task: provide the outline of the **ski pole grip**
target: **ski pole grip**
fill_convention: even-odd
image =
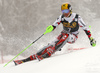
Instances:
[[[51,32],[52,30],[53,32],[53,27],[54,26],[50,25],[46,28],[46,30],[44,34],[45,35],[47,33]]]

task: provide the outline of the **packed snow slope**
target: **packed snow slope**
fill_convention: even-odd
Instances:
[[[69,53],[57,56],[55,56],[45,59],[41,61],[36,60],[34,61],[29,62],[19,65],[15,66],[14,63],[12,63],[8,64],[5,68],[4,66],[3,68],[4,64],[2,65],[0,65],[0,73],[100,73],[100,46],[95,46],[97,47],[89,48],[85,49],[76,51],[74,52]]]

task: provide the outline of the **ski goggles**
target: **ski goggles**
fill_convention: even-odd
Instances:
[[[70,12],[69,9],[65,9],[67,10],[62,10],[62,13],[69,13]]]

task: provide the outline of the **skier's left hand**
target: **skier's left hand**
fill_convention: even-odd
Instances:
[[[91,46],[95,47],[96,45],[96,40],[92,37],[88,38],[90,39],[90,42]]]

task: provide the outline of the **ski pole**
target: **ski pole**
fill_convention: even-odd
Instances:
[[[91,29],[91,26],[89,25],[90,31],[92,35]]]
[[[4,68],[6,66],[17,57],[23,52],[27,49],[38,40],[44,35],[47,33],[51,32],[53,30],[53,26],[51,25],[49,26],[48,26],[45,32],[46,33],[44,33],[38,38],[34,41],[28,46],[17,55],[11,60],[6,64],[5,63]]]

